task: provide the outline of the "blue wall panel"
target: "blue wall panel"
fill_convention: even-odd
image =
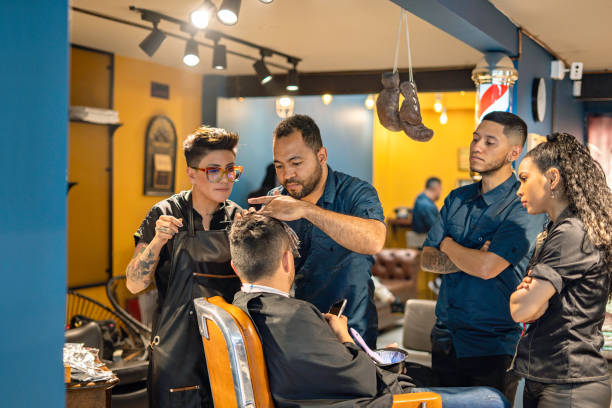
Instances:
[[[517,108],[516,114],[520,116],[527,124],[529,133],[537,133],[543,135],[549,134],[552,129],[552,87],[553,81],[550,77],[550,62],[554,59],[547,52],[527,37],[523,36],[522,51],[518,66],[519,78],[515,87],[515,93]],[[536,122],[533,118],[531,98],[533,82],[535,78],[541,78],[545,78],[547,97],[547,106],[545,116],[543,122]]]
[[[567,77],[561,81],[555,81],[556,91],[556,98],[554,122],[552,126],[553,132],[561,132],[570,133],[580,140],[584,140],[585,136],[585,121],[584,102],[574,98],[572,94],[573,82]]]
[[[3,2],[0,14],[0,37],[3,41],[0,75],[3,82],[0,109],[0,172],[3,176],[2,195],[0,202],[0,244],[2,255],[0,266],[3,288],[0,304],[3,330],[0,339],[0,392],[3,407],[63,407],[64,403],[62,352],[66,291],[66,168],[68,96],[68,5],[66,0]]]
[[[320,128],[324,146],[328,149],[328,162],[332,168],[372,182],[372,147],[373,111],[365,109],[364,102],[368,95],[335,95],[330,105],[324,105],[319,96],[295,96],[295,113],[306,114],[312,117]],[[272,162],[272,136],[274,128],[281,120],[275,113],[275,97],[254,97],[241,100],[233,98],[218,98],[218,126],[238,132],[240,136],[240,141],[237,162],[245,167],[244,177],[235,185],[231,199],[243,206],[247,205],[246,199],[249,192],[259,188],[264,176],[266,166]]]

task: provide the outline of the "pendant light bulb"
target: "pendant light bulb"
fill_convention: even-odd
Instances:
[[[322,96],[322,101],[324,105],[328,105],[332,102],[333,98],[334,97],[330,94],[325,94],[323,95]]]
[[[375,104],[375,100],[373,95],[369,94],[365,101],[365,106],[368,110],[372,110]]]
[[[448,122],[448,117],[446,112],[446,108],[444,108],[440,116],[440,122],[443,126],[444,125]]]
[[[442,110],[441,95],[438,93],[437,92],[434,106],[434,111],[438,113],[440,113]]]

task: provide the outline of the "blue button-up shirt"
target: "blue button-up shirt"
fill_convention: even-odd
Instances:
[[[372,299],[373,293],[373,284],[371,280],[371,271],[374,261],[372,256],[355,253],[341,246],[321,230],[305,219],[287,222],[295,231],[300,239],[300,258],[296,259],[295,297],[311,302],[323,313],[327,312],[332,305],[342,299],[347,298],[347,305],[344,313],[347,317],[349,326],[355,328],[369,344],[375,343],[377,328],[377,318],[375,305]],[[362,218],[378,220],[384,222],[383,210],[376,191],[372,185],[360,179],[332,170],[328,165],[328,175],[323,193],[316,206],[335,212]],[[288,194],[282,186],[277,188],[282,194]]]
[[[442,218],[430,231],[424,245],[437,248],[446,236],[453,238],[459,245],[474,249],[480,248],[487,241],[491,241],[489,250],[508,261],[510,265],[495,278],[485,280],[460,272],[442,275],[442,282],[436,307],[437,322],[432,332],[432,341],[441,344],[451,338],[458,358],[497,355],[513,355],[520,335],[520,327],[511,317],[509,310],[509,298],[524,276],[526,267],[535,246],[537,234],[543,230],[546,216],[529,216],[516,195],[520,183],[514,174],[509,179],[485,194],[481,194],[481,183],[476,183],[453,190],[446,198],[440,214]]]
[[[439,212],[437,207],[433,201],[424,193],[420,193],[416,198],[412,213],[412,228],[415,232],[424,234],[428,232],[434,224],[439,221]]]

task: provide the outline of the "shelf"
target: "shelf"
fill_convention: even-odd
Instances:
[[[87,121],[82,120],[78,119],[74,119],[70,118],[69,120],[70,122],[79,123],[91,124],[95,125],[110,126],[119,127],[123,125],[123,123],[102,123]]]

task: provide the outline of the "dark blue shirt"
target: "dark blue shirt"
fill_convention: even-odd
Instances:
[[[355,253],[341,246],[321,230],[305,219],[287,222],[295,231],[300,239],[300,258],[296,259],[295,297],[312,303],[323,313],[327,312],[332,305],[339,300],[347,298],[347,305],[344,313],[348,319],[349,326],[355,328],[370,345],[376,339],[377,321],[376,309],[372,299],[373,293],[373,285],[371,281],[371,271],[374,261],[372,256]],[[378,220],[384,222],[383,210],[375,188],[367,182],[328,168],[328,176],[323,193],[316,206],[335,212],[362,218]],[[289,194],[280,186],[278,190],[283,194]]]
[[[412,214],[412,230],[418,233],[428,233],[432,226],[439,221],[440,218],[438,209],[434,202],[424,193],[420,193],[417,197],[414,204]]]
[[[537,234],[542,231],[546,220],[545,216],[529,216],[516,195],[520,183],[514,174],[509,179],[485,194],[481,194],[481,183],[476,183],[453,190],[446,198],[440,214],[442,219],[430,230],[424,246],[439,248],[441,242],[447,235],[464,247],[475,249],[480,248],[487,241],[491,241],[489,250],[508,261],[510,265],[495,278],[485,280],[460,272],[442,275],[442,282],[436,307],[437,322],[432,333],[432,341],[442,344],[450,336],[458,358],[497,355],[513,355],[521,331],[519,325],[512,320],[509,310],[509,298],[524,276],[526,267],[535,246]]]

